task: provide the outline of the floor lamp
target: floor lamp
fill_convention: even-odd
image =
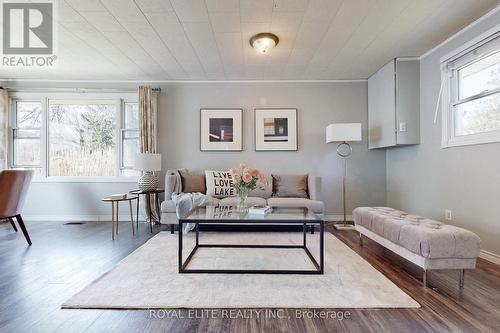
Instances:
[[[361,123],[335,123],[327,126],[326,131],[326,143],[336,142],[340,142],[337,147],[337,154],[343,158],[344,164],[342,188],[343,210],[343,219],[342,223],[337,223],[334,225],[336,229],[350,227],[351,225],[347,223],[346,214],[346,185],[347,163],[347,158],[352,154],[352,148],[348,142],[358,141],[362,141],[361,130]]]

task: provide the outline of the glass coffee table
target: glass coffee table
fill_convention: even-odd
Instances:
[[[225,207],[207,207],[205,208],[198,208],[192,211],[183,218],[179,218],[178,253],[178,269],[179,273],[225,273],[248,274],[323,274],[324,270],[324,220],[322,216],[309,212],[307,208],[275,209],[270,213],[266,215],[251,215],[247,213],[236,213],[233,208]],[[199,248],[244,248],[303,249],[316,269],[206,269],[188,268],[189,263]],[[206,244],[200,243],[199,226],[207,224],[216,225],[220,226],[245,225],[251,232],[253,228],[263,224],[276,226],[293,225],[302,226],[303,239],[302,244]],[[319,225],[319,264],[307,247],[307,227]],[[185,260],[183,260],[183,226],[186,224],[193,224],[195,233],[195,245]]]

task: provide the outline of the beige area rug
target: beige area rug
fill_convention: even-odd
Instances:
[[[330,233],[325,233],[325,275],[217,274],[179,274],[177,261],[178,235],[161,232],[120,262],[116,267],[96,280],[63,304],[63,308],[137,309],[154,308],[417,308],[421,306],[353,251]],[[285,249],[199,248],[188,268],[227,268],[300,269],[313,268],[303,249]],[[269,244],[301,244],[302,233],[207,233],[200,234],[200,243]],[[312,254],[317,257],[319,246],[319,234],[308,235],[308,246]],[[185,248],[195,243],[192,232],[184,238]],[[183,256],[188,256],[189,248]]]

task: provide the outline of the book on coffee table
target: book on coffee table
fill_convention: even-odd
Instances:
[[[270,206],[255,205],[250,207],[248,213],[254,215],[265,215],[271,212],[271,210],[272,210]]]

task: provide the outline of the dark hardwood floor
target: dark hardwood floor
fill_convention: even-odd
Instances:
[[[118,238],[111,242],[111,224],[102,222],[90,222],[79,225],[65,225],[59,222],[40,222],[26,221],[33,244],[30,248],[21,233],[15,233],[9,223],[0,223],[0,332],[263,332],[334,332],[338,331],[365,332],[497,332],[500,327],[500,267],[479,259],[476,271],[467,272],[464,290],[458,289],[458,271],[434,272],[429,273],[429,284],[436,289],[424,289],[420,282],[421,270],[367,239],[362,249],[357,243],[358,237],[354,231],[335,231],[332,227],[327,228],[422,305],[421,309],[328,309],[330,314],[335,311],[349,312],[350,319],[296,318],[296,310],[283,310],[286,318],[265,319],[253,317],[229,319],[219,315],[211,318],[175,318],[180,316],[189,317],[188,309],[177,311],[175,317],[151,318],[151,311],[99,310],[61,310],[60,305],[75,293],[105,272],[153,236],[144,224],[136,238],[132,238],[129,224],[121,223]]]

